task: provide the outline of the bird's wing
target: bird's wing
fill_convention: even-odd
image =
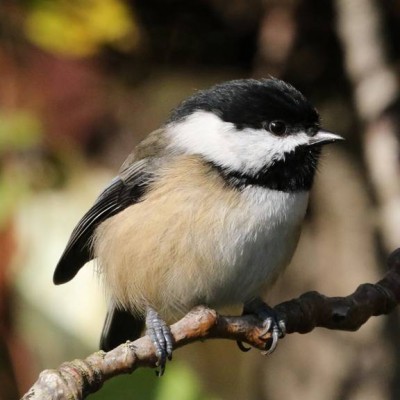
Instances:
[[[149,167],[151,159],[145,158],[125,165],[119,176],[115,177],[100,195],[94,204],[83,217],[73,231],[66,247],[57,265],[53,277],[54,284],[62,284],[72,279],[83,265],[92,259],[93,255],[91,249],[91,244],[94,231],[102,222],[123,210],[127,207],[137,202],[142,198],[151,179],[152,174]]]

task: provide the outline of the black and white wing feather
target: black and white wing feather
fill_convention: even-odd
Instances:
[[[66,247],[57,265],[53,277],[54,284],[62,284],[72,279],[77,273],[82,266],[93,258],[91,247],[92,238],[95,230],[102,222],[125,209],[129,206],[140,201],[145,192],[152,175],[148,170],[149,163],[149,159],[143,159],[129,165],[122,171],[120,175],[114,178],[107,187],[100,195],[94,204],[83,217],[73,231]]]

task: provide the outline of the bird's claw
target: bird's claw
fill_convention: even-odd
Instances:
[[[268,355],[272,353],[273,353],[277,346],[279,338],[283,338],[284,334],[280,329],[279,326],[274,324],[272,328],[272,331],[268,331],[260,335],[261,340],[266,334],[267,333],[271,333],[270,342],[268,349],[262,352],[262,355]],[[265,345],[268,346],[268,343]]]
[[[242,352],[247,352],[251,350],[251,347],[248,347],[244,345],[244,343],[238,340],[236,341],[237,345]]]
[[[149,336],[155,348],[156,356],[158,360],[156,366],[160,368],[156,373],[159,377],[163,375],[165,370],[166,361],[172,359],[173,341],[171,333],[169,328],[166,324],[161,318],[155,310],[148,308],[146,318],[147,335]]]
[[[286,333],[286,326],[284,320],[280,318],[278,314],[270,307],[265,303],[258,299],[251,302],[246,303],[243,314],[253,313],[254,314],[263,321],[263,329],[260,335],[259,334],[259,339],[266,339],[266,350],[262,351],[262,355],[269,355],[276,349],[279,339],[284,337]]]
[[[270,340],[265,344],[270,346],[266,350],[262,352],[262,355],[269,355],[273,353],[276,348],[278,344],[278,340],[284,337],[286,333],[286,328],[285,323],[282,319],[278,320],[275,312],[274,315],[266,319],[264,323],[264,329],[258,338],[263,339],[270,333]]]

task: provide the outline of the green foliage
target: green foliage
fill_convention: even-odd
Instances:
[[[96,393],[89,397],[90,400],[120,400],[131,399],[150,400],[154,400],[156,389],[159,383],[159,379],[155,375],[153,371],[142,369],[131,375],[118,376],[106,382],[102,388]]]
[[[31,113],[23,111],[16,112],[0,112],[0,155],[13,151],[19,151],[27,149],[38,143],[41,137],[41,128],[38,119]]]
[[[156,377],[154,370],[142,369],[135,371],[132,375],[118,376],[105,383],[100,391],[90,396],[90,400],[124,400],[129,399],[152,400],[211,400],[211,397],[204,395],[199,382],[193,372],[184,364],[176,361],[168,365],[165,375],[161,378]]]
[[[27,189],[29,172],[25,168],[19,155],[24,151],[28,150],[37,144],[41,138],[41,133],[40,124],[33,114],[22,111],[16,112],[4,112],[0,113],[0,230],[5,225],[18,203],[18,201],[25,193]]]
[[[205,397],[202,392],[200,384],[197,378],[194,374],[188,367],[181,363],[176,363],[173,365],[167,367],[169,367],[167,372],[158,386],[157,394],[155,398],[157,400],[168,400],[172,399],[177,400],[201,400],[212,399],[209,397]]]

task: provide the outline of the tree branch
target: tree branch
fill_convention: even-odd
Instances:
[[[354,331],[359,329],[370,317],[390,313],[400,301],[400,249],[396,249],[388,259],[389,270],[384,278],[375,284],[361,284],[354,293],[346,297],[327,297],[316,292],[308,292],[298,298],[277,305],[275,309],[285,320],[288,333],[306,333],[319,326],[330,329]],[[100,389],[105,381],[116,375],[131,373],[139,367],[156,367],[157,359],[150,339],[146,336],[132,342],[126,343],[107,353],[100,351],[91,355],[84,360],[76,360],[64,363],[56,370],[44,370],[27,394],[23,395],[23,400],[40,400],[82,399]],[[178,322],[171,326],[175,349],[196,341],[214,338],[236,340],[247,343],[258,349],[264,349],[270,334],[260,336],[263,330],[262,321],[251,315],[236,317],[219,315],[216,311],[203,307],[197,307]]]

